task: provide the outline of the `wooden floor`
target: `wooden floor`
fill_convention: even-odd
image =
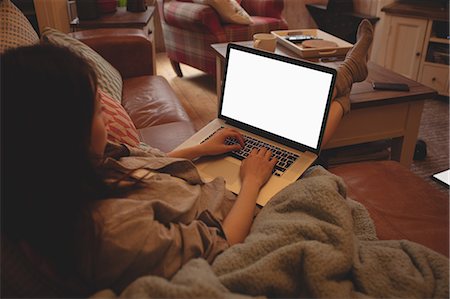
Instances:
[[[165,53],[158,53],[156,58],[157,68],[157,73],[167,79],[177,95],[193,122],[197,131],[217,116],[217,101],[214,77],[186,65],[181,65],[184,76],[183,78],[178,78],[173,70]],[[428,154],[426,159],[422,161],[414,161],[411,167],[412,171],[432,184],[443,190],[449,190],[432,181],[429,176],[435,172],[440,171],[449,167],[449,155],[448,132],[449,125],[448,102],[441,102],[434,100],[428,100],[422,115],[422,120],[419,134],[419,138],[425,140],[428,146]]]
[[[195,126],[197,131],[217,116],[217,100],[214,77],[206,74],[194,68],[184,65],[180,65],[184,76],[181,78],[177,77],[171,66],[170,62],[165,53],[157,53],[156,57],[157,73],[167,79],[185,108]]]

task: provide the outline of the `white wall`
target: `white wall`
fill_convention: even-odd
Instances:
[[[383,65],[385,59],[384,55],[386,48],[386,44],[382,42],[383,36],[388,30],[386,22],[386,18],[385,13],[381,11],[383,7],[391,3],[395,2],[395,0],[353,0],[354,4],[355,12],[379,17],[380,19],[376,24],[375,29],[375,33],[371,51],[370,60],[378,64]]]
[[[286,20],[290,29],[300,29],[317,28],[317,24],[313,20],[304,4],[315,4],[326,5],[328,2],[328,0],[284,0],[284,9],[282,15]]]

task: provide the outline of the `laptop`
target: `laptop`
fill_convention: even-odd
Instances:
[[[241,162],[249,153],[248,146],[265,147],[277,155],[278,162],[271,177],[261,190],[256,203],[263,206],[279,191],[298,179],[302,174],[318,157],[324,132],[337,71],[331,68],[292,58],[235,44],[228,44],[222,91],[217,118],[212,121],[183,143],[176,149],[180,149],[200,144],[221,128],[232,127],[244,135],[245,148],[237,152],[216,156],[200,158],[194,161],[203,179],[209,181],[217,177],[223,177],[229,190],[237,194],[241,187],[239,172]],[[236,140],[227,140],[232,144]]]

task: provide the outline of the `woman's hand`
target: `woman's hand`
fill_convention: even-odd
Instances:
[[[226,153],[232,151],[237,151],[241,149],[244,145],[244,140],[241,134],[237,131],[233,129],[229,128],[223,128],[217,132],[206,141],[201,144],[202,150],[202,155],[218,155]],[[225,144],[226,138],[231,138],[237,140],[238,143],[230,145]]]
[[[203,156],[216,155],[223,154],[232,151],[236,150],[240,150],[244,145],[244,141],[242,136],[238,131],[229,128],[225,128],[218,131],[206,141],[198,145],[186,148],[179,150],[173,151],[167,154],[170,157],[183,158],[192,160]],[[230,145],[226,145],[224,141],[228,138],[233,138],[237,140],[237,144]]]
[[[272,174],[272,171],[275,166],[277,162],[277,158],[271,158],[272,152],[264,148],[260,148],[259,150],[253,149],[247,158],[242,162],[240,172],[241,179],[243,184],[251,184],[258,188],[258,191],[265,184]]]

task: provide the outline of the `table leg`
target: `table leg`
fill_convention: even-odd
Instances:
[[[408,168],[410,168],[413,158],[420,125],[421,116],[423,109],[424,101],[417,101],[410,104],[408,115],[405,126],[405,133],[403,136],[392,139],[391,150],[391,158],[400,162],[400,163]]]
[[[156,60],[156,47],[155,30],[154,32],[155,24],[154,17],[152,16],[147,24],[143,29],[144,33],[148,36],[149,39],[152,44],[152,49],[151,53],[152,57],[152,75],[157,75]]]
[[[222,89],[223,72],[224,64],[224,60],[218,55],[216,55],[216,92],[218,101],[218,109],[219,109],[221,93]]]
[[[218,96],[220,95],[222,87],[223,73],[223,59],[219,58],[221,57],[216,56],[216,92]]]

